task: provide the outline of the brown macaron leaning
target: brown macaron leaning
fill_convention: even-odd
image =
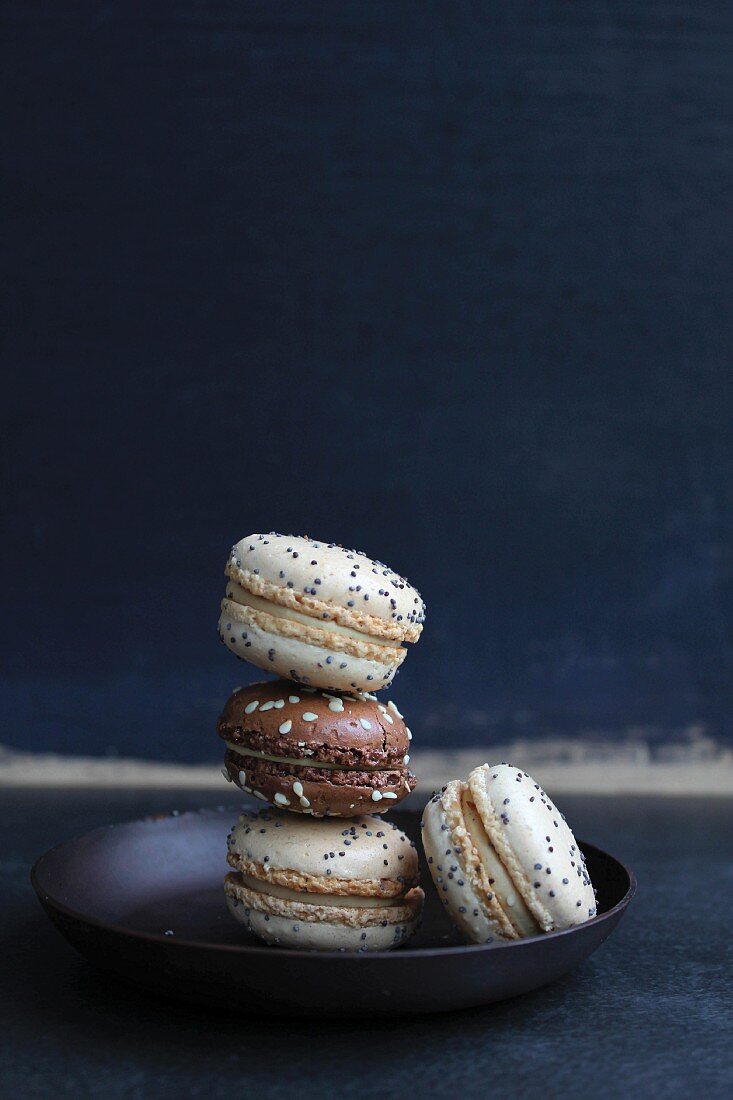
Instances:
[[[411,793],[417,780],[408,768],[411,734],[394,703],[382,703],[373,695],[329,693],[280,679],[238,689],[228,700],[218,721],[217,732],[226,744],[223,775],[246,792],[281,809],[317,817],[353,817],[366,812],[384,813]]]

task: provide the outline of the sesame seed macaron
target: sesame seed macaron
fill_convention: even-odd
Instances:
[[[372,816],[361,816],[350,822],[320,821],[271,810],[243,813],[228,837],[228,862],[233,869],[226,877],[224,887],[228,906],[233,916],[268,944],[314,951],[380,951],[399,946],[417,929],[425,896],[418,885],[419,871],[416,847],[399,828]]]
[[[376,691],[390,683],[406,655],[404,643],[419,640],[425,615],[424,601],[408,581],[380,562],[338,545],[274,533],[249,535],[233,547],[225,568],[227,582],[219,623],[220,639],[235,655],[260,668],[300,683],[332,690]]]
[[[226,744],[223,775],[249,793],[282,809],[319,817],[329,816],[352,817],[368,811],[385,812],[410,794],[417,780],[408,767],[411,734],[395,704],[384,704],[371,694],[334,694],[280,679],[239,689],[230,696],[218,721],[217,732]]]
[[[468,941],[478,943],[518,939],[576,926],[596,915],[596,900],[583,855],[563,816],[542,789],[526,772],[507,764],[483,765],[471,771],[467,782],[452,781],[428,802],[421,825],[424,850],[436,889],[451,918]]]

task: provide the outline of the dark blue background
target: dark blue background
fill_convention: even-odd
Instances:
[[[5,4],[2,74],[5,129],[2,565],[3,575],[2,741],[17,746],[194,759],[214,756],[213,720],[231,687],[258,675],[220,649],[215,628],[226,554],[235,538],[272,528],[355,544],[408,574],[429,602],[426,635],[410,654],[393,692],[424,745],[550,733],[684,738],[691,726],[733,743],[731,539],[733,12],[727,2],[546,3],[377,2],[81,3]]]

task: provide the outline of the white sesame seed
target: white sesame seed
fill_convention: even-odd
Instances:
[[[276,702],[272,701],[265,702],[260,708],[261,712],[269,711],[269,710],[274,708]]]
[[[261,792],[254,789],[251,793],[256,797],[264,801],[268,801],[267,797]]]
[[[387,705],[389,709],[390,709],[396,714],[398,718],[403,718],[403,715],[399,711],[397,707],[394,702],[390,700]]]
[[[300,702],[300,697],[296,695],[290,695],[288,701],[292,704],[296,704]]]
[[[232,778],[226,768],[222,767],[221,771],[223,776],[227,782],[232,783]]]
[[[292,727],[292,720],[287,720],[279,726],[279,733],[284,734],[289,733]]]
[[[298,747],[304,747],[306,743],[303,741],[298,741],[297,743]]]
[[[403,759],[403,762],[405,765],[409,764],[410,759],[410,755],[405,755]]]
[[[238,774],[239,783],[244,786],[246,779],[246,773],[244,770],[240,770]]]
[[[279,699],[274,702],[274,707],[277,709],[281,709],[283,708],[285,704],[285,700],[283,699]]]
[[[382,796],[385,799],[395,799],[398,797],[396,793],[392,792],[384,792]]]
[[[303,787],[300,781],[296,780],[293,784],[293,792],[297,797],[301,797],[303,794]]]
[[[302,716],[303,720],[309,722],[316,721],[318,716],[314,713],[309,711],[305,711]]]
[[[359,719],[360,724],[365,731],[371,730],[372,726],[368,720],[364,718]]]
[[[409,742],[410,741],[412,740],[412,734],[409,728],[406,728],[406,731]]]
[[[258,708],[259,704],[258,700],[248,703],[244,709],[246,714],[250,714],[254,712]]]
[[[379,802],[382,798],[382,793],[377,790],[373,790],[371,797],[372,801]]]
[[[310,801],[302,794],[299,798],[300,803],[302,807],[306,808],[310,807]]]
[[[339,713],[344,712],[344,708],[343,703],[339,700],[333,699],[328,705],[328,709],[335,713]]]
[[[274,797],[274,801],[279,805],[284,806],[290,806],[290,800],[285,797],[281,792],[277,792]]]
[[[383,716],[384,720],[385,720],[390,724],[394,724],[391,716],[388,712],[384,711]]]

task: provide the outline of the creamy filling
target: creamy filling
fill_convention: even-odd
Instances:
[[[360,764],[344,765],[327,762],[322,762],[311,758],[307,759],[275,756],[226,741],[226,746],[238,755],[252,757],[281,764],[286,764],[292,767],[303,767],[343,771],[370,772],[368,771],[378,772],[398,770],[397,766],[392,765],[368,766]]]
[[[370,896],[335,895],[311,893],[298,891],[278,884],[269,882],[265,883],[251,876],[244,874],[240,874],[241,881],[250,889],[259,893],[266,894],[280,898],[306,904],[331,907],[370,908],[388,907],[402,904],[402,900],[398,898],[385,898]]]
[[[465,824],[480,860],[489,878],[493,880],[490,887],[496,899],[512,925],[524,937],[538,934],[541,930],[514,884],[512,879],[491,842],[475,806],[465,792],[460,800]]]
[[[386,648],[401,648],[400,642],[370,635],[332,621],[313,617],[253,594],[235,581],[229,580],[226,590],[226,597],[237,604],[265,612],[277,618],[284,618],[311,627],[316,627],[360,641],[380,645]]]

